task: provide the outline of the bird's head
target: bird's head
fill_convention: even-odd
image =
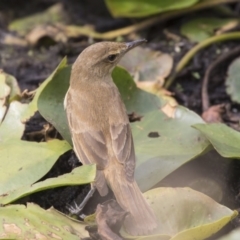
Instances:
[[[126,42],[102,42],[96,43],[86,48],[79,56],[73,65],[72,71],[76,71],[80,74],[87,71],[90,75],[94,74],[94,75],[99,77],[103,77],[107,75],[110,75],[115,66],[117,65],[120,60],[128,51],[141,44],[147,42],[143,38],[142,40],[138,40],[130,42],[124,43]]]

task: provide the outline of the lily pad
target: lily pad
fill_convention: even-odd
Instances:
[[[145,115],[140,122],[132,123],[132,129],[137,159],[136,171],[135,172],[135,177],[140,187],[143,192],[151,188],[165,177],[185,163],[195,158],[206,150],[209,146],[209,141],[201,134],[197,131],[191,128],[191,125],[195,123],[203,123],[203,121],[197,114],[182,107],[177,107],[174,119],[168,117],[163,113],[159,111],[154,111]]]
[[[151,235],[145,236],[131,236],[122,230],[121,235],[128,239],[155,240],[159,239],[180,240],[192,239],[197,240],[203,240],[211,236],[217,232],[234,218],[237,216],[237,212],[219,204],[209,197],[201,193],[189,188],[155,188],[143,194],[153,209],[158,221],[158,227]]]
[[[0,226],[0,239],[5,239],[59,239],[78,240],[89,236],[87,231],[85,230],[86,224],[73,219],[68,218],[54,209],[45,210],[34,204],[27,203],[27,206],[21,205],[11,205],[4,207],[0,207],[0,219],[2,223]]]
[[[22,136],[24,129],[25,125],[21,122],[21,116],[24,111],[28,108],[28,105],[27,104],[23,104],[17,101],[15,101],[11,103],[9,107],[6,115],[4,120],[0,126],[0,143],[5,142],[9,140],[11,141],[15,139],[20,139]],[[1,153],[1,148],[0,151]]]
[[[71,67],[66,65],[66,62],[64,67],[63,67],[53,75],[49,82],[44,86],[46,86],[42,91],[39,97],[37,104],[38,109],[43,117],[47,120],[59,131],[63,138],[71,144],[72,143],[69,129],[65,110],[63,104],[65,95],[69,86],[69,83]]]
[[[189,7],[193,5],[199,1],[200,0],[183,0],[179,1],[171,0],[166,1],[152,0],[144,1],[146,0],[123,0],[119,1],[113,0],[105,0],[105,2],[109,10],[114,17],[143,17],[155,14],[172,10],[180,9]]]
[[[130,75],[125,69],[120,67],[116,67],[113,72],[112,74],[113,80],[116,85],[117,86],[126,107],[128,113],[133,113],[133,112],[139,115],[143,115],[147,113],[161,108],[165,101],[161,99],[155,95],[142,90],[138,88],[137,88],[136,84],[133,79]]]
[[[240,158],[240,133],[225,125],[226,124],[217,123],[215,124],[197,124],[193,125],[193,127],[201,132],[211,143],[218,153],[224,157],[229,158]]]
[[[210,17],[206,17],[202,18],[197,18],[189,21],[182,25],[181,30],[181,34],[185,36],[194,42],[200,42],[214,35],[216,30],[232,25],[233,27],[238,25],[239,21],[236,19],[226,19]]]
[[[22,115],[22,121],[27,121],[30,117],[34,115],[34,113],[38,110],[37,105],[38,98],[42,91],[45,87],[59,71],[66,66],[67,59],[65,57],[60,63],[53,73],[44,81],[36,91],[36,92],[33,99],[29,104],[27,109],[26,110]]]
[[[236,58],[231,64],[228,69],[228,75],[226,79],[226,90],[233,102],[235,102],[240,103],[240,58]]]
[[[17,140],[13,140],[5,142],[0,145],[0,156],[1,154],[0,168],[2,171],[0,175],[0,195],[5,194],[9,192],[17,189],[24,186],[32,184],[38,180],[48,172],[56,161],[57,161],[58,157],[67,151],[71,148],[69,144],[65,141],[55,140],[50,140],[52,141],[38,143],[36,142],[30,142]]]
[[[18,199],[31,194],[35,192],[39,192],[40,191],[58,187],[72,185],[79,185],[86,184],[90,183],[94,181],[96,172],[96,168],[95,165],[85,165],[80,167],[75,168],[72,172],[65,174],[55,178],[50,178],[40,182],[33,184],[29,184],[25,186],[19,188],[6,194],[5,193],[3,197],[0,197],[0,203],[3,204],[7,204],[12,202]]]

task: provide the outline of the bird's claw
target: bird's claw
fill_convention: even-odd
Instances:
[[[78,214],[82,211],[83,207],[82,209],[81,205],[78,205],[74,200],[73,204],[67,204],[66,207],[69,212],[74,215],[80,215]]]

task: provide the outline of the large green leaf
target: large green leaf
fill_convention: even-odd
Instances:
[[[54,209],[45,210],[36,205],[32,204],[27,204],[27,206],[21,205],[11,205],[4,207],[0,207],[0,219],[1,223],[0,228],[0,239],[41,239],[45,240],[48,239],[58,239],[77,240],[82,239],[89,236],[87,231],[85,229],[86,225],[83,223],[73,219],[68,218]]]
[[[218,231],[229,222],[233,218],[237,216],[237,212],[221,205],[209,197],[201,193],[189,188],[155,188],[143,194],[151,206],[157,218],[158,223],[158,227],[152,234],[152,235],[135,237],[129,235],[122,230],[121,234],[128,239],[165,240],[203,240],[212,235]]]
[[[214,124],[196,124],[192,126],[197,129],[204,135],[212,144],[214,148],[218,151],[221,156],[228,158],[240,158],[240,133],[225,125],[225,124],[218,123]]]
[[[38,143],[36,142],[31,142],[16,140],[9,141],[5,142],[0,145],[0,156],[1,154],[0,169],[2,170],[0,176],[0,195],[4,194],[17,189],[26,185],[30,185],[37,181],[49,171],[60,155],[61,155],[70,149],[70,145],[65,141],[56,140],[50,140],[52,141]]]
[[[64,139],[71,143],[71,138],[68,126],[66,115],[63,104],[65,95],[69,86],[69,82],[71,67],[65,66],[58,71],[52,77],[40,94],[37,104],[38,109],[43,117],[51,123],[60,132]]]
[[[1,197],[0,198],[0,203],[3,204],[7,204],[16,200],[20,198],[31,194],[35,192],[43,191],[44,190],[63,186],[72,185],[79,185],[86,184],[90,183],[94,181],[96,172],[96,168],[95,165],[85,165],[83,166],[75,168],[71,173],[68,173],[55,178],[49,178],[44,181],[39,182],[34,184],[28,184],[22,187],[18,188],[13,191],[9,192]]]
[[[157,97],[157,96],[144,91],[138,88],[137,87],[134,81],[130,75],[125,69],[120,67],[116,67],[113,72],[112,75],[114,82],[118,88],[119,91],[129,114],[133,112],[142,115],[155,110],[160,109],[164,102],[164,101]]]
[[[197,123],[203,123],[203,121],[197,114],[182,107],[177,107],[175,119],[169,118],[163,113],[159,111],[156,111],[146,114],[140,122],[136,122],[132,124],[132,128],[136,154],[137,156],[137,165],[135,173],[135,176],[142,191],[145,191],[152,187],[162,179],[185,163],[198,156],[208,148],[209,143],[204,136],[197,131],[191,128],[191,125]],[[156,137],[150,137],[152,135]]]
[[[33,99],[29,104],[28,108],[26,110],[22,115],[22,121],[27,121],[30,117],[34,115],[34,113],[38,110],[37,105],[38,100],[39,96],[40,95],[42,91],[45,87],[59,71],[66,66],[67,60],[65,57],[60,63],[53,73],[44,81],[36,91],[36,92]]]
[[[233,101],[239,103],[240,103],[240,58],[236,58],[231,64],[228,69],[228,72],[226,80],[226,84],[227,88],[226,87],[227,92],[230,96],[232,100]]]
[[[105,2],[109,10],[114,17],[143,17],[162,12],[179,9],[186,8],[191,6],[198,2],[200,0],[183,0],[179,1],[173,0],[161,0],[163,1],[155,0],[123,0],[119,1],[113,0],[105,0]]]
[[[4,120],[0,126],[0,144],[9,140],[10,141],[18,139],[19,139],[19,141],[22,136],[24,129],[25,126],[24,125],[20,120],[23,113],[24,112],[25,112],[28,107],[28,105],[27,104],[23,104],[17,101],[13,101],[10,105],[8,109],[7,113],[4,119]],[[0,146],[0,154],[1,152],[1,144]]]
[[[191,20],[187,22],[181,26],[181,32],[184,36],[188,37],[191,41],[196,42],[200,42],[214,35],[216,30],[230,24],[235,24],[237,25],[239,21],[235,19],[225,19],[210,17],[206,17],[202,18],[198,18]]]

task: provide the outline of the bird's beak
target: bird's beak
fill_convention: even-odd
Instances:
[[[138,40],[126,43],[127,48],[126,51],[126,52],[134,48],[135,47],[147,42],[147,40],[145,39],[141,39],[139,40]]]

